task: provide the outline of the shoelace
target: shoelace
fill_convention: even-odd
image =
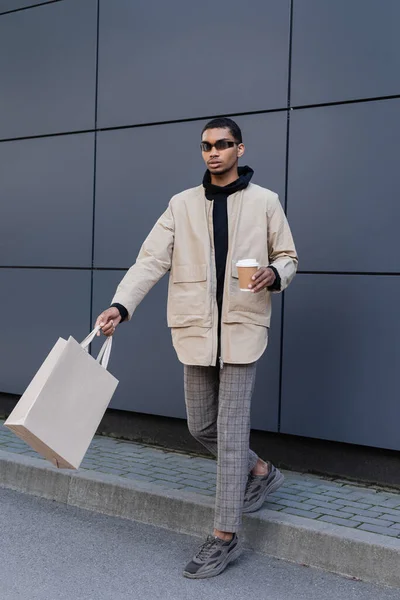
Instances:
[[[196,559],[201,560],[207,559],[211,554],[214,549],[214,547],[219,545],[219,540],[212,536],[208,536],[206,541],[204,542],[196,556]]]

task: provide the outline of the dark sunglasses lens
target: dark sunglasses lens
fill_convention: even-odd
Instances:
[[[218,140],[215,144],[215,146],[218,151],[223,150],[225,150],[233,146],[234,144],[235,143],[230,141],[224,140]]]
[[[207,142],[201,142],[201,150],[204,152],[210,152],[212,148],[211,144]]]

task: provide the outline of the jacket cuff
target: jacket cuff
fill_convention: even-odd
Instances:
[[[276,278],[273,284],[267,288],[270,292],[276,291],[280,291],[281,289],[281,278],[279,273],[277,269],[273,266],[269,266],[268,268],[270,268],[274,273],[276,277]]]
[[[113,307],[117,308],[120,314],[121,318],[121,322],[125,321],[126,320],[128,316],[128,312],[126,308],[122,305],[118,303],[113,303],[110,307],[110,308]]]

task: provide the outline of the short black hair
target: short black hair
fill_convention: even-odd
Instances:
[[[208,122],[204,127],[202,131],[202,135],[206,130],[220,128],[225,128],[229,129],[234,139],[238,143],[242,143],[242,133],[240,128],[235,121],[229,118],[225,117],[221,117],[219,118],[215,118]]]

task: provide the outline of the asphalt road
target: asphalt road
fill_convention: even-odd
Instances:
[[[400,589],[392,589],[347,579],[318,570],[295,565],[248,551],[219,576],[208,580],[194,581],[183,578],[181,571],[201,540],[186,535],[178,534],[147,525],[97,514],[0,488],[0,525],[1,529],[0,556],[1,571],[0,600],[212,600],[243,600],[247,598],[266,600],[394,600],[400,600]]]

